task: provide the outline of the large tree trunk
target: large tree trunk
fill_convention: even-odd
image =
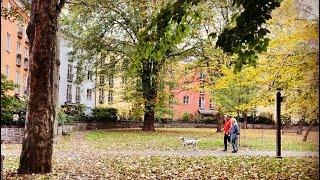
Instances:
[[[144,124],[142,130],[145,131],[152,131],[156,130],[154,128],[155,115],[154,108],[151,108],[151,106],[147,106],[147,104],[145,108],[146,110],[146,111],[144,115]]]
[[[312,122],[311,122],[305,133],[303,137],[303,140],[301,140],[305,142],[306,141],[310,131],[311,131],[312,128],[315,123],[314,121]]]
[[[224,117],[224,115],[220,113],[218,113],[217,116],[217,131],[215,132],[222,132],[222,128]]]
[[[303,121],[305,120],[301,119],[299,121],[299,127],[297,133],[298,134],[302,134],[303,128]]]
[[[22,149],[20,159],[19,173],[46,173],[51,172],[52,168],[53,133],[53,126],[56,114],[55,111],[57,97],[59,70],[59,60],[56,53],[58,24],[58,17],[65,0],[56,0],[48,1],[32,0],[31,17],[27,30],[27,34],[29,39],[30,47],[29,51],[30,55],[30,96],[28,106],[27,120],[25,133],[22,145]]]
[[[244,119],[244,129],[247,129],[247,113],[245,112],[243,113]]]
[[[142,86],[143,94],[145,102],[144,123],[142,130],[145,131],[154,131],[155,113],[155,108],[157,96],[158,80],[158,75],[157,62],[155,61],[150,60],[150,61],[146,60],[143,65],[143,70],[141,76],[142,82]]]

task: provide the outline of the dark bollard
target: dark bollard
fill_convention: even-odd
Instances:
[[[282,98],[280,90],[283,90],[281,89],[276,89],[279,91],[276,94],[276,115],[277,119],[276,120],[277,124],[276,141],[276,157],[278,158],[282,158],[281,155],[281,124],[282,126],[281,121],[281,103],[283,100],[283,96]]]

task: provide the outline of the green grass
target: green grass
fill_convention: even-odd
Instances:
[[[96,148],[101,148],[111,150],[174,150],[181,149],[181,142],[178,138],[183,137],[196,138],[200,140],[198,148],[204,150],[215,150],[223,148],[223,133],[215,133],[215,129],[183,128],[160,128],[153,132],[144,132],[139,129],[125,129],[101,130],[88,132],[85,136],[85,140],[92,144]],[[241,131],[240,142],[240,148],[243,150],[275,150],[276,144],[275,130],[246,129]],[[316,132],[310,132],[307,142],[302,142],[302,135],[298,135],[294,133],[290,133],[282,135],[282,150],[287,151],[318,151],[319,143],[318,137],[320,133]]]

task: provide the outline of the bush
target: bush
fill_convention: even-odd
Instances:
[[[252,117],[253,116],[248,116],[247,119],[247,123],[250,124],[273,124],[271,125],[275,124],[273,120],[270,118],[262,116]],[[236,119],[240,122],[244,122],[244,118],[242,117],[236,117]]]
[[[66,123],[67,119],[66,121],[67,118],[66,116],[67,116],[62,110],[61,108],[57,108],[56,110],[58,123],[60,125]]]
[[[61,108],[57,108],[57,118],[59,125],[66,123],[71,123],[77,121],[85,120],[85,117],[81,115],[77,114],[75,114],[71,115],[64,112]]]
[[[81,116],[77,115],[66,115],[66,119],[65,123],[71,123],[76,121],[80,121],[81,120]]]
[[[113,122],[117,121],[117,109],[113,108],[95,108],[91,111],[93,111],[93,116],[96,121]]]
[[[6,110],[0,110],[2,111],[1,114],[1,125],[25,125],[26,116],[26,112],[22,110],[17,112],[14,112]],[[19,119],[15,121],[14,119],[13,121],[13,116],[14,114],[18,114],[19,115]]]
[[[200,119],[199,122],[199,123],[208,124],[217,124],[217,120],[213,117],[204,117]]]
[[[155,122],[162,123],[168,123],[172,121],[172,119],[168,118],[157,118],[156,117]]]
[[[190,121],[190,113],[186,112],[183,114],[182,120],[185,121]]]

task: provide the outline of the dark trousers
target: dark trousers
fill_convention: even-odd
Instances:
[[[230,142],[230,136],[226,134],[224,134],[224,150],[227,150],[227,143]]]

